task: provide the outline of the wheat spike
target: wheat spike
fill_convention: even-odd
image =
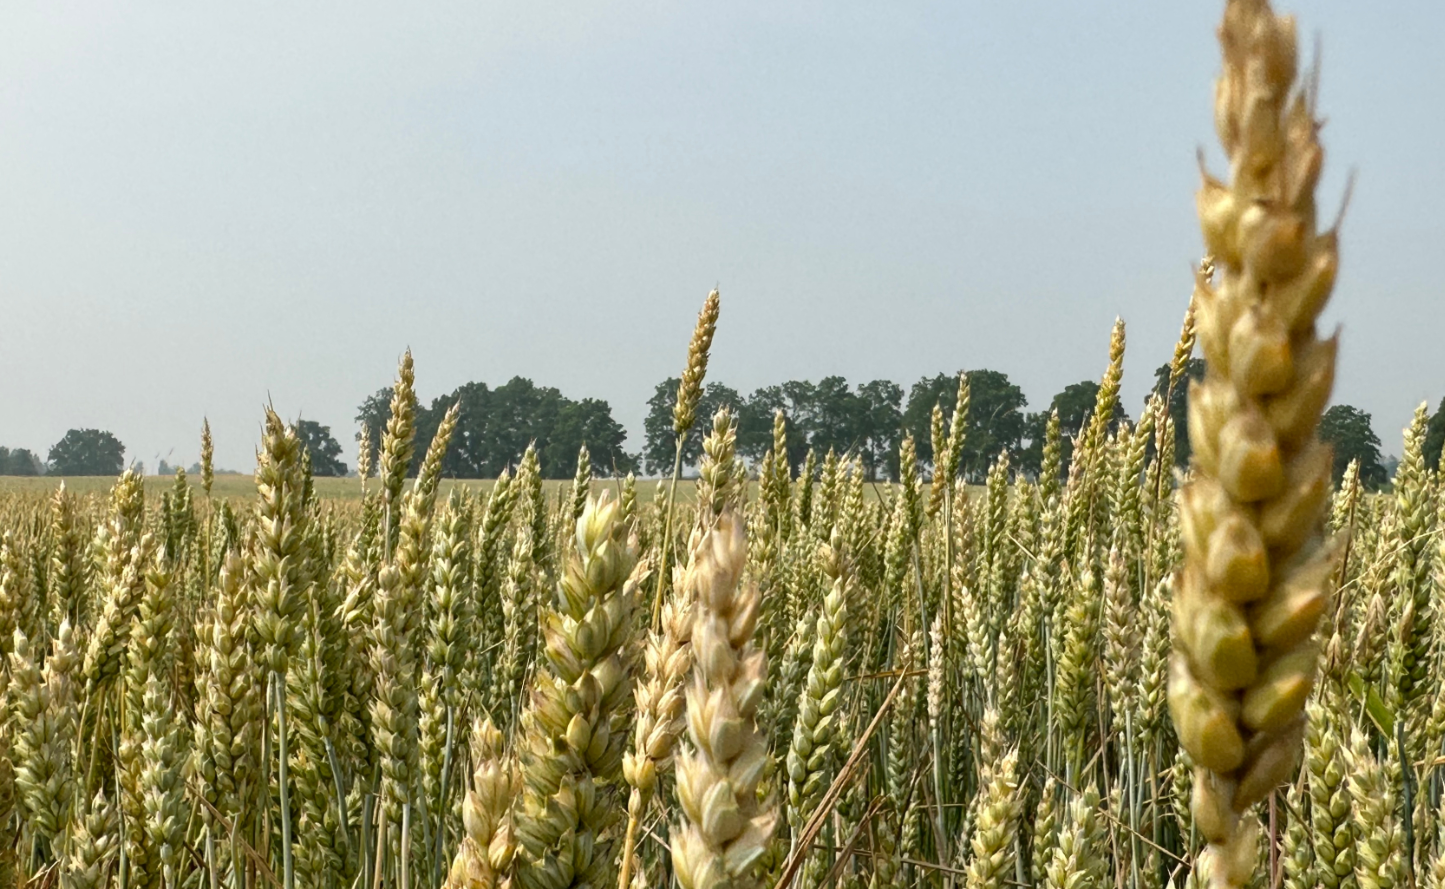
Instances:
[[[689,346],[686,366],[680,379],[677,396],[673,412],[673,432],[679,436],[685,435],[693,426],[697,407],[702,395],[703,382],[706,374],[710,350],[716,329],[720,306],[720,298],[717,289],[709,293],[699,314]]]
[[[986,760],[986,773],[976,800],[976,809],[973,817],[972,856],[968,864],[964,885],[967,889],[1001,889],[1014,879],[1017,835],[1023,802],[1019,789],[1017,750],[1011,750],[996,761]]]
[[[414,388],[414,371],[412,355],[408,348],[401,361],[390,405],[390,416],[383,431],[378,470],[384,504],[390,514],[399,500],[406,475],[410,467],[414,451],[415,423],[417,406]]]
[[[627,737],[625,716],[632,693],[631,664],[637,590],[646,566],[637,571],[636,552],[614,502],[606,492],[600,499],[590,500],[572,535],[567,565],[553,602],[542,615],[544,645],[531,697],[520,721],[519,747],[525,788],[515,818],[518,853],[516,874],[521,886],[531,889],[614,885],[617,879],[610,829]]]
[[[671,844],[674,869],[684,889],[753,889],[762,883],[754,869],[767,849],[778,815],[770,801],[759,800],[758,788],[768,756],[765,742],[757,730],[755,714],[766,684],[765,653],[751,642],[760,604],[755,586],[740,584],[747,549],[743,521],[732,512],[724,512],[697,546],[697,580],[692,641],[694,652],[693,680],[687,692],[688,745],[677,758],[677,793],[684,820],[672,829]]]
[[[1195,793],[1195,822],[1212,846],[1216,885],[1243,885],[1253,864],[1253,842],[1239,817],[1293,771],[1299,750],[1304,703],[1312,684],[1316,657],[1310,638],[1321,609],[1330,556],[1318,537],[1330,482],[1330,452],[1313,434],[1333,379],[1335,342],[1317,340],[1313,326],[1333,284],[1336,259],[1335,235],[1315,233],[1313,190],[1323,161],[1309,94],[1294,91],[1296,44],[1293,20],[1274,16],[1265,0],[1229,0],[1219,34],[1225,66],[1216,91],[1216,126],[1232,167],[1228,186],[1206,176],[1197,203],[1207,246],[1216,261],[1214,282],[1199,274],[1196,311],[1200,343],[1208,363],[1205,380],[1190,387],[1190,430],[1196,473],[1183,498],[1184,573],[1174,611],[1180,640],[1169,695],[1180,739],[1202,771]]]
[[[476,723],[472,735],[472,751],[476,766],[463,805],[463,822],[466,833],[454,858],[443,889],[494,889],[511,884],[510,871],[516,849],[511,817],[514,801],[522,789],[522,777],[516,762],[506,754],[501,733],[489,720],[483,719]]]

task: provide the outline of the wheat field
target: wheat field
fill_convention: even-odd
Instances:
[[[402,359],[378,458],[355,479],[315,480],[297,434],[268,409],[253,477],[213,477],[207,426],[198,478],[17,482],[0,491],[0,887],[299,887],[811,889],[1236,886],[1347,889],[1445,886],[1445,682],[1445,473],[1424,460],[1425,410],[1415,413],[1392,492],[1366,494],[1352,465],[1338,485],[1314,431],[1333,385],[1336,341],[1315,334],[1337,268],[1336,232],[1316,228],[1314,190],[1323,161],[1311,83],[1299,84],[1295,25],[1260,0],[1227,0],[1213,116],[1230,169],[1197,194],[1204,245],[1163,398],[1155,395],[1136,424],[1111,425],[1125,368],[1125,324],[1113,326],[1092,418],[1067,449],[1054,416],[1036,479],[1013,472],[1006,453],[973,491],[958,478],[969,409],[968,376],[933,416],[930,466],[903,440],[900,484],[874,487],[851,454],[815,454],[799,474],[783,459],[787,418],[778,413],[774,450],[750,467],[735,452],[733,417],[695,415],[723,300],[710,293],[688,345],[672,430],[707,430],[696,482],[647,483],[591,480],[584,452],[574,482],[544,484],[532,450],[498,480],[468,486],[439,478],[455,412],[429,441],[416,441],[413,357]],[[1192,465],[1179,474],[1168,394],[1187,384]],[[1208,363],[1203,381],[1188,383],[1185,364],[1197,350]]]

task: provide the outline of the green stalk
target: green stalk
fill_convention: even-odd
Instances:
[[[277,705],[280,803],[280,812],[282,839],[283,873],[284,889],[295,889],[291,818],[289,805],[288,770],[288,751],[284,696],[280,674],[272,673]]]
[[[385,871],[387,843],[386,845],[386,836],[389,830],[385,809],[378,798],[377,806],[379,817],[377,828],[376,850],[372,868],[372,876],[371,883],[372,889],[380,889]]]
[[[124,806],[117,804],[116,810],[118,815],[119,833],[121,840],[118,844],[119,850],[119,889],[129,889],[129,863],[124,838],[126,834],[126,823]],[[120,764],[118,734],[113,729],[113,746],[116,775],[116,785],[118,792],[121,785]]]
[[[437,801],[436,838],[433,856],[432,883],[437,885],[441,882],[445,841],[444,820],[451,788],[451,772],[453,761],[454,739],[454,724],[455,712],[453,706],[447,705],[447,725],[443,764],[441,790],[441,799]]]
[[[941,764],[939,753],[941,747],[937,726],[929,725],[929,737],[932,748],[932,767],[935,798],[935,812],[931,820],[940,861],[947,860],[946,849],[947,845],[943,825],[943,790]],[[913,556],[920,617],[923,628],[929,628],[933,625],[928,614],[922,575],[921,561],[916,548]],[[930,640],[930,657],[932,652]]]
[[[104,712],[97,706],[96,715],[96,723],[91,734],[92,740],[89,759],[85,774],[85,782],[83,789],[88,796],[95,786],[95,769],[98,758],[98,747],[102,724],[101,719]],[[87,716],[93,697],[99,697],[100,703],[104,705],[105,697],[99,694],[87,697],[82,706],[77,724],[82,737],[85,730]]]
[[[660,627],[661,612],[668,573],[668,563],[672,532],[672,524],[677,486],[680,479],[682,454],[686,436],[686,432],[678,434],[676,441],[675,457],[665,514],[664,530],[657,572],[658,577],[651,624],[655,631]]]
[[[1132,712],[1125,710],[1126,779],[1126,796],[1129,802],[1131,885],[1132,889],[1142,886],[1142,876],[1139,864],[1140,854],[1138,822],[1138,807],[1136,797],[1136,768],[1132,716]]]
[[[330,737],[323,737],[324,742],[337,796],[337,805],[339,816],[338,823],[341,830],[344,847],[349,858],[351,853],[351,845],[347,826],[346,807],[346,794],[341,773],[333,744]]]
[[[216,858],[216,850],[212,820],[208,814],[205,835],[205,857],[208,874],[210,889],[219,889],[219,877]]]
[[[360,846],[361,881],[360,886],[367,889],[371,886],[372,868],[373,862],[370,839],[373,815],[372,798],[371,793],[364,793],[362,801],[362,816]]]
[[[403,803],[400,848],[399,889],[409,889],[410,837],[410,801]]]
[[[228,833],[231,855],[230,860],[231,874],[230,889],[243,889],[245,882],[245,876],[242,861],[246,862],[244,867],[249,869],[251,863],[241,855],[241,839],[238,834],[237,826],[234,819]]]
[[[1415,840],[1414,829],[1416,792],[1414,766],[1407,753],[1404,719],[1397,719],[1395,723],[1396,733],[1396,750],[1400,764],[1403,787],[1403,807],[1401,820],[1403,829],[1405,846],[1404,862],[1409,886],[1417,886],[1415,871]]]
[[[425,856],[418,863],[418,869],[421,874],[428,874],[432,872],[431,861],[432,845],[430,827],[431,821],[424,798],[417,807],[422,827],[422,839],[421,848]],[[409,826],[408,820],[404,820],[404,832],[408,832]],[[409,815],[410,802],[404,812],[404,816]],[[405,860],[409,862],[409,853]],[[409,849],[410,845],[408,840],[407,844]]]
[[[942,510],[945,540],[945,569],[943,573],[943,600],[942,604],[945,628],[951,633],[954,627],[952,609],[952,573],[955,557],[954,547],[953,504],[953,485],[954,479],[950,478],[944,492]]]

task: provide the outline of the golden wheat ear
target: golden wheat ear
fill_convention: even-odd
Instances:
[[[1197,201],[1205,242],[1215,262],[1212,280],[1201,273],[1196,292],[1197,333],[1207,364],[1205,379],[1190,386],[1190,431],[1195,475],[1181,497],[1185,559],[1174,603],[1177,636],[1169,699],[1181,743],[1196,764],[1192,820],[1210,845],[1207,869],[1215,886],[1243,886],[1250,880],[1256,861],[1254,819],[1244,814],[1293,772],[1300,752],[1306,700],[1312,688],[1317,656],[1312,636],[1327,592],[1330,553],[1320,533],[1330,490],[1331,454],[1314,433],[1334,380],[1335,340],[1319,340],[1314,324],[1331,291],[1338,261],[1335,234],[1316,232],[1314,189],[1323,163],[1310,95],[1295,87],[1297,53],[1294,20],[1274,15],[1266,0],[1229,0],[1219,32],[1225,69],[1216,86],[1215,125],[1231,166],[1228,183],[1206,176]]]

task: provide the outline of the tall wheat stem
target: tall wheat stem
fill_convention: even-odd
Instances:
[[[652,612],[651,625],[655,631],[660,625],[662,606],[665,596],[670,552],[673,534],[672,523],[675,509],[676,491],[680,480],[683,452],[687,431],[678,434],[676,438],[675,459],[670,481],[664,517],[663,530],[659,560],[658,578]]]
[[[280,674],[273,672],[271,676],[271,683],[275,691],[278,725],[280,819],[282,836],[283,880],[285,889],[294,889],[294,864],[289,789],[288,760],[289,759],[285,707],[285,694],[283,688],[283,680]]]

